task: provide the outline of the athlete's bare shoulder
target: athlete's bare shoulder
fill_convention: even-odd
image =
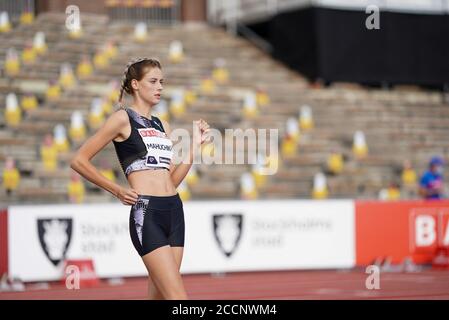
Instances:
[[[117,110],[110,115],[108,121],[112,122],[115,124],[120,125],[118,126],[125,125],[128,121],[128,116],[126,110],[122,108],[121,108]]]

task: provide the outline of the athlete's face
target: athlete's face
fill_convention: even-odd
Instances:
[[[134,89],[137,96],[144,101],[152,106],[157,104],[160,102],[164,79],[163,78],[162,70],[158,68],[151,68],[140,81],[136,81]]]

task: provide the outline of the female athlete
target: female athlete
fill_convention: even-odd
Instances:
[[[147,270],[149,283],[148,291],[149,299],[160,299],[183,300],[187,298],[180,271],[183,252],[185,231],[183,205],[176,188],[184,179],[192,165],[194,150],[208,140],[209,125],[203,120],[195,121],[193,136],[187,158],[176,166],[172,160],[173,144],[169,137],[171,132],[169,123],[151,115],[152,108],[160,102],[163,85],[163,75],[161,65],[156,59],[143,58],[131,61],[127,66],[124,73],[120,95],[120,109],[111,114],[101,128],[82,145],[71,160],[70,166],[86,179],[114,195],[125,205],[131,205],[129,223],[131,239]],[[130,187],[125,188],[105,178],[90,161],[101,150],[112,141],[119,160]],[[124,92],[132,96],[132,104],[126,107],[122,104]]]

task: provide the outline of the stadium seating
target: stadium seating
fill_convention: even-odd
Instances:
[[[308,105],[313,115],[314,127],[306,132],[302,132],[297,151],[294,155],[281,159],[278,173],[268,177],[265,185],[258,189],[258,198],[311,198],[314,178],[317,173],[326,172],[328,156],[337,150],[345,158],[343,170],[338,174],[326,174],[329,198],[376,199],[381,188],[386,188],[393,181],[401,181],[400,169],[404,160],[409,160],[418,174],[426,168],[428,159],[436,153],[448,158],[447,138],[449,134],[449,111],[440,93],[411,87],[388,90],[366,88],[350,84],[335,84],[329,87],[311,86],[306,79],[277,62],[245,40],[231,36],[223,30],[207,26],[193,28],[182,25],[167,27],[151,25],[148,30],[148,39],[141,43],[133,40],[134,25],[129,22],[110,22],[106,16],[85,15],[83,19],[83,36],[72,40],[64,26],[65,15],[47,13],[37,17],[35,22],[28,26],[15,26],[10,33],[0,35],[0,65],[4,65],[7,50],[12,47],[20,52],[39,30],[45,32],[48,51],[33,64],[21,66],[20,74],[13,77],[2,76],[0,82],[0,172],[2,172],[6,156],[13,156],[21,173],[21,182],[17,191],[9,195],[0,189],[0,203],[50,203],[67,201],[67,185],[70,179],[69,160],[80,144],[71,142],[71,150],[59,156],[58,170],[51,172],[44,170],[40,161],[39,146],[45,134],[52,133],[56,124],[63,124],[68,131],[73,111],[81,111],[87,124],[92,99],[106,96],[110,80],[120,80],[126,63],[135,56],[157,57],[162,62],[165,79],[165,99],[169,100],[171,91],[179,88],[193,90],[197,95],[197,100],[181,115],[170,115],[171,127],[191,129],[193,120],[205,118],[212,127],[224,132],[224,128],[279,128],[279,139],[285,135],[287,118],[298,118],[302,106]],[[193,199],[235,199],[240,197],[240,177],[251,170],[251,165],[203,165],[197,166],[199,182],[189,188]],[[62,91],[61,97],[54,101],[48,101],[45,94],[49,81],[58,81],[61,63],[70,63],[74,70],[85,54],[91,57],[110,40],[117,44],[118,54],[105,69],[97,69],[84,79],[77,79],[76,87]],[[20,124],[13,129],[5,124],[4,111],[6,95],[12,92],[20,98],[27,93],[35,93],[39,102],[38,108],[24,113]],[[258,106],[258,115],[246,119],[243,113],[244,96],[241,92],[263,90],[269,95],[270,103],[264,106]],[[212,77],[216,58],[225,59],[230,80],[216,85],[216,91],[206,93],[200,90],[202,80]],[[102,159],[108,159],[121,184],[126,185],[112,143],[92,161],[98,165]],[[353,136],[358,129],[364,132],[369,150],[366,158],[358,159],[352,153]],[[102,202],[113,201],[113,196],[87,182],[85,202]],[[170,62],[169,51],[171,43],[177,40],[182,41],[184,57],[179,63]]]

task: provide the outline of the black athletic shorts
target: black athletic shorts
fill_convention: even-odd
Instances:
[[[129,223],[132,243],[141,257],[160,247],[168,245],[175,247],[184,247],[185,229],[184,214],[182,201],[178,194],[171,196],[161,196],[139,195],[136,203],[131,207]]]

